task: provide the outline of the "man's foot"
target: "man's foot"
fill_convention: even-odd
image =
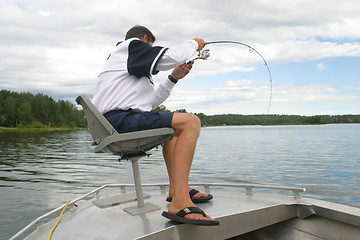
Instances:
[[[179,195],[174,197],[168,208],[168,212],[163,213],[163,217],[164,216],[175,221],[186,223],[196,224],[195,222],[191,221],[186,221],[189,220],[203,220],[206,222],[199,221],[198,224],[207,225],[217,225],[217,221],[213,223],[209,223],[206,221],[215,221],[214,219],[207,215],[203,212],[198,210],[196,206],[191,200],[189,195],[185,190],[185,192]],[[187,214],[184,214],[184,210],[185,212]],[[187,220],[183,220],[183,219],[187,219]]]
[[[189,192],[190,197],[193,203],[201,203],[209,201],[214,197],[210,194],[205,194],[201,193],[197,190],[195,189],[191,189]],[[171,198],[170,196],[166,198],[166,201],[171,202],[172,200],[172,196]]]
[[[208,220],[209,217],[199,208],[197,207],[188,207],[178,211],[176,214],[172,214],[168,212],[164,211],[161,216],[163,216],[174,221],[182,223],[198,225],[213,226],[220,225],[219,221],[213,220]],[[196,215],[200,214],[206,219],[191,219],[185,218],[185,216],[190,214],[196,214]]]

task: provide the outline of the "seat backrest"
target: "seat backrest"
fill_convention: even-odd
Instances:
[[[97,109],[86,95],[79,95],[81,96],[77,97],[76,102],[81,105],[84,111],[90,132],[95,144],[99,144],[103,139],[115,133],[116,133],[116,131],[113,127],[106,119]]]

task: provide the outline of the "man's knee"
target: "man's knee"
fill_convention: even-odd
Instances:
[[[187,128],[188,129],[190,128],[196,130],[200,130],[201,125],[201,121],[200,120],[196,115],[188,113],[174,113],[173,122],[172,120],[172,125],[174,129],[183,129]]]
[[[201,120],[195,115],[191,114],[193,122],[194,125],[199,128],[201,127]]]
[[[188,127],[193,128],[195,130],[200,130],[201,125],[201,121],[200,120],[196,115],[190,114],[189,115]]]

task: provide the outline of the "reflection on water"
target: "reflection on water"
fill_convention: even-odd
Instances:
[[[289,126],[269,126],[265,127],[255,126],[221,127],[203,128],[198,143],[191,174],[190,181],[196,182],[243,183],[271,184],[304,187],[308,189],[306,196],[314,197],[360,207],[360,124],[347,125]],[[118,162],[117,157],[109,154],[94,154],[91,145],[91,137],[87,131],[72,132],[0,134],[0,202],[0,239],[7,239],[40,215],[105,183],[132,183],[131,162]],[[161,155],[161,149],[153,149],[151,157],[139,161],[142,172],[143,183],[168,182],[165,165]]]

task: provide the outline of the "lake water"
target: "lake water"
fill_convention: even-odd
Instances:
[[[235,126],[202,128],[195,155],[190,178],[190,182],[229,183],[237,184],[248,183],[292,186],[308,188],[304,196],[360,207],[360,124],[341,125],[279,126]],[[118,162],[117,157],[109,154],[95,154],[91,145],[92,141],[88,131],[75,131],[77,132],[23,133],[0,134],[0,239],[7,239],[13,235],[39,216],[77,197],[106,183],[133,183],[131,162]],[[150,158],[145,158],[140,161],[140,165],[143,183],[163,183],[168,182],[165,165],[161,155],[161,149],[154,149]]]

